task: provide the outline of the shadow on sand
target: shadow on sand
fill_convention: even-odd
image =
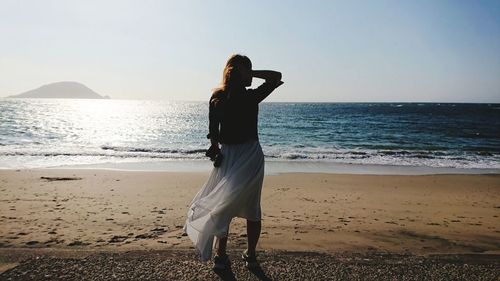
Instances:
[[[214,269],[214,272],[222,279],[220,280],[229,281],[237,280],[231,268],[225,269],[227,270]],[[248,269],[251,273],[255,275],[259,280],[268,281],[272,281],[272,279],[267,276],[260,266],[256,266],[258,267],[250,268]]]

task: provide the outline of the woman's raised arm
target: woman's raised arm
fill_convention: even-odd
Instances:
[[[266,81],[261,85],[254,89],[247,90],[252,94],[253,94],[256,102],[259,103],[267,97],[274,89],[278,87],[285,82],[281,81],[282,76],[280,72],[268,70],[252,70],[252,76],[258,78],[264,79]]]
[[[273,81],[277,82],[281,81],[282,75],[281,73],[277,71],[267,70],[253,70],[252,72],[252,76],[254,77],[263,79],[267,81]]]

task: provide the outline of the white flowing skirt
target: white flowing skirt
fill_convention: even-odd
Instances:
[[[210,260],[214,243],[214,237],[227,237],[230,222],[235,217],[239,217],[254,221],[261,221],[261,211],[260,200],[264,174],[264,155],[259,141],[252,140],[241,144],[221,144],[221,151],[223,158],[221,166],[213,168],[206,182],[191,201],[184,229],[200,254],[200,259],[205,262]]]

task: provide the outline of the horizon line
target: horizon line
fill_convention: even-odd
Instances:
[[[481,102],[459,101],[263,101],[260,103],[309,103],[307,104],[316,103],[404,103],[408,104],[413,103],[420,103],[447,104],[500,104],[500,101],[496,102]],[[17,98],[5,96],[6,97],[0,97],[0,99],[16,99],[27,100],[31,99],[46,100],[70,100],[74,99],[81,100],[125,100],[148,101],[155,101],[178,102],[201,102],[206,103],[209,101],[199,100],[195,100],[157,99],[141,99],[119,98],[110,98],[96,99],[88,98],[90,99],[82,98]]]

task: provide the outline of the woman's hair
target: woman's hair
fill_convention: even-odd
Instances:
[[[224,69],[223,74],[222,82],[220,87],[214,89],[214,92],[221,91],[229,93],[232,89],[236,88],[242,85],[244,81],[241,81],[241,77],[238,75],[237,70],[241,67],[246,67],[251,69],[252,65],[250,59],[246,56],[238,54],[234,54],[229,57],[226,63],[226,65]]]

